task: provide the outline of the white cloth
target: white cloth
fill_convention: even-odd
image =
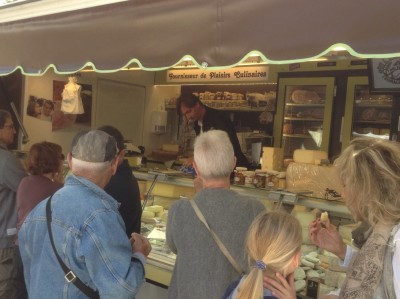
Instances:
[[[67,114],[83,114],[84,112],[82,101],[80,94],[81,90],[81,86],[79,84],[73,83],[69,82],[71,83],[66,84],[62,93],[62,100],[61,111],[62,111]]]
[[[203,133],[203,122],[199,120],[198,123],[198,124],[200,128],[200,133]]]

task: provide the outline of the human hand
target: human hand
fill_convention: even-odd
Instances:
[[[341,259],[344,260],[346,253],[346,247],[343,242],[342,238],[334,226],[330,223],[329,219],[321,223],[321,219],[315,219],[309,226],[309,233],[311,241],[317,246],[321,248],[329,251],[336,255]]]
[[[188,157],[190,158],[185,159],[183,163],[184,166],[187,167],[192,166],[193,164],[194,158],[192,157]]]
[[[146,256],[146,258],[151,251],[152,249],[152,247],[150,243],[147,238],[146,238],[141,235],[136,233],[132,233],[131,235],[132,237],[130,240],[132,248],[132,252],[135,253],[135,252],[139,252]]]
[[[286,279],[282,274],[276,272],[276,276],[277,280],[273,278],[266,276],[264,278],[264,282],[263,284],[265,288],[269,289],[272,293],[273,296],[279,299],[296,299],[296,291],[294,285],[294,273],[290,274]]]

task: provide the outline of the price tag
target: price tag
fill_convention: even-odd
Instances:
[[[319,281],[311,279],[308,279],[307,282],[306,292],[306,296],[307,296],[311,298],[317,299],[318,297]]]

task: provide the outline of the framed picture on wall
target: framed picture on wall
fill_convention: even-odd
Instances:
[[[400,58],[387,58],[385,59],[369,59],[368,62],[370,93],[375,94],[391,94],[396,93],[400,94]]]

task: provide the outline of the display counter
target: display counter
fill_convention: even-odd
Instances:
[[[326,199],[314,196],[305,190],[295,189],[297,190],[270,190],[241,186],[231,185],[231,189],[243,195],[254,197],[263,202],[266,206],[270,206],[271,203],[278,202],[281,200],[286,204],[298,205],[310,208],[317,208],[321,210],[327,211],[331,214],[347,218],[351,217],[349,211],[342,201],[334,200],[326,200]],[[154,172],[145,172],[138,170],[134,170],[133,173],[138,180],[147,181],[147,191],[151,183],[155,181],[155,186],[152,192],[152,196],[168,199],[172,200],[171,203],[175,200],[181,198],[189,198],[195,195],[195,191],[193,185],[193,179],[188,177],[179,176],[175,174],[160,173]],[[289,198],[291,194],[297,198]]]
[[[285,205],[285,208],[302,207],[324,211],[328,211],[331,217],[338,219],[343,219],[345,223],[349,223],[351,218],[349,211],[342,201],[331,200],[315,197],[306,190],[270,190],[241,186],[232,185],[231,189],[243,195],[254,197],[261,201],[267,208],[271,208],[277,205]],[[194,196],[195,192],[193,185],[193,178],[188,176],[180,175],[175,171],[148,171],[134,170],[133,173],[140,183],[145,185],[148,200],[147,205],[160,205],[167,209],[171,206],[174,201],[181,198],[190,198]],[[147,279],[165,287],[169,286],[175,261],[175,256],[164,243],[164,248],[159,248],[156,244],[153,249],[147,260],[146,269],[146,279]],[[144,223],[145,228],[152,225],[155,227],[159,226],[165,229],[165,225],[156,222],[152,224]]]

